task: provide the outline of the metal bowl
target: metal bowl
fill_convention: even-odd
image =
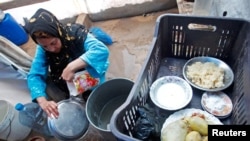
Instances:
[[[86,116],[85,110],[82,104],[75,98],[75,100],[72,96],[70,99],[66,99],[59,102],[58,103],[59,118],[48,118],[48,123],[49,129],[52,134],[57,139],[63,141],[74,140],[78,140],[83,138],[87,133],[88,127],[89,127],[89,123]]]
[[[194,87],[201,90],[211,92],[221,91],[229,87],[233,82],[234,78],[234,74],[232,70],[226,63],[219,59],[212,57],[207,57],[203,56],[205,57],[195,57],[191,59],[186,62],[183,68],[183,75],[184,77],[187,81],[190,84]],[[187,73],[188,66],[189,66],[196,62],[199,62],[203,63],[208,62],[212,62],[217,66],[223,69],[224,71],[224,77],[223,82],[224,86],[220,87],[212,88],[208,88],[202,87],[192,82],[192,80],[188,78]]]
[[[165,76],[158,79],[151,85],[150,90],[150,97],[153,103],[158,106],[158,107],[163,109],[172,111],[174,110],[178,110],[184,107],[189,104],[192,98],[193,94],[192,87],[183,79],[177,76]]]

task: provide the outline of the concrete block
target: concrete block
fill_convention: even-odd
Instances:
[[[92,24],[92,22],[89,17],[88,14],[83,13],[78,15],[76,20],[75,23],[82,24],[86,26],[88,28],[90,28]]]

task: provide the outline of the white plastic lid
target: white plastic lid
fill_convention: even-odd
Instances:
[[[202,95],[201,104],[203,108],[203,109],[219,118],[224,118],[228,117],[231,113],[233,108],[233,105],[231,100],[228,95],[220,91],[221,92],[206,92]]]

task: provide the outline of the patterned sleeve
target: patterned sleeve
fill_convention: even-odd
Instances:
[[[35,56],[32,63],[30,71],[27,78],[28,88],[29,88],[32,100],[32,101],[36,101],[36,98],[41,97],[47,97],[46,92],[46,79],[48,72],[48,64],[46,61],[45,52],[42,48],[41,46],[37,46],[37,48]]]

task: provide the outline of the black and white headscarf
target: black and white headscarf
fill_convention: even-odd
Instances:
[[[68,63],[77,58],[84,53],[83,47],[82,47],[87,35],[88,31],[83,25],[77,24],[72,24],[64,25],[50,12],[44,9],[40,8],[36,12],[30,19],[27,24],[26,27],[33,41],[37,43],[36,39],[41,35],[38,34],[42,34],[44,33],[60,39],[62,43],[62,48],[60,52],[58,53],[53,53],[46,51],[46,55],[49,65],[50,71],[50,75],[53,81],[61,88],[65,90],[67,90],[66,84],[63,79],[62,81],[60,78],[61,75],[63,70],[67,65]]]

